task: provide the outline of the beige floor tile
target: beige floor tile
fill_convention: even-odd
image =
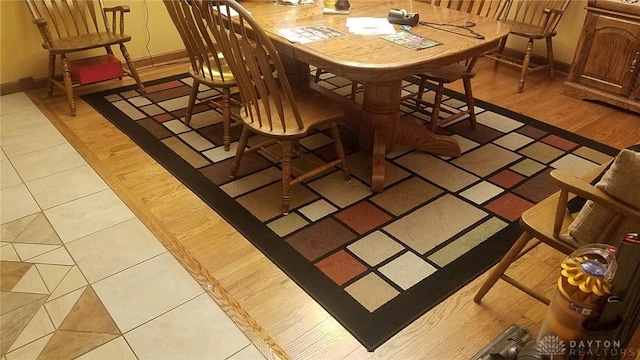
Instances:
[[[83,288],[88,285],[87,281],[81,273],[77,266],[73,266],[51,294],[48,300],[53,300],[77,290]]]
[[[237,353],[232,356],[227,359],[229,360],[261,360],[266,358],[253,346],[247,346]]]
[[[242,334],[236,326],[213,301],[207,293],[202,295],[125,334],[125,338],[139,357],[143,359],[157,359],[161,358],[176,359],[225,359],[251,343]],[[158,334],[162,334],[161,338]]]
[[[122,336],[115,339],[83,355],[77,358],[77,360],[110,360],[114,359],[123,360],[136,360],[137,358]]]
[[[26,345],[6,354],[6,360],[36,360],[41,352],[53,335],[52,333]]]
[[[115,194],[112,190],[105,190],[46,210],[45,214],[64,243],[70,242],[84,236],[88,235],[124,221],[134,218],[134,214],[126,206]]]
[[[92,286],[122,332],[126,332],[158,316],[203,293],[203,290],[170,253],[165,253],[97,282]]]
[[[21,333],[17,338],[9,349],[8,352],[18,349],[20,347],[51,333],[55,330],[46,312],[44,307],[41,307]]]
[[[26,110],[35,109],[36,106],[27,95],[23,92],[0,96],[0,114],[4,116],[10,114]]]
[[[71,242],[67,244],[67,248],[90,283],[95,282],[167,251],[154,236],[139,220],[135,218],[124,222]]]
[[[9,160],[2,160],[0,163],[0,189],[4,189],[22,184],[22,180],[14,168]]]
[[[86,165],[77,167],[40,178],[26,183],[26,185],[41,208],[46,209],[92,194],[108,189],[106,184],[90,166]]]
[[[0,123],[2,130],[0,137],[3,149],[9,158],[26,154],[35,151],[66,143],[67,141],[38,109],[33,109],[2,116]]]
[[[69,143],[65,143],[45,149],[12,158],[11,162],[23,181],[27,182],[86,164],[84,160]]]
[[[40,209],[25,185],[23,183],[12,187],[0,190],[0,221],[4,224],[36,213],[40,211]]]

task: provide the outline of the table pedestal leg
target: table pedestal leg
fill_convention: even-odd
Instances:
[[[371,151],[372,155],[372,167],[371,190],[374,192],[382,192],[384,187],[385,169],[386,164],[385,159],[386,152],[392,150],[395,145],[399,115],[399,108],[401,89],[401,80],[385,83],[366,83],[364,87],[364,96],[362,110],[363,112],[360,126],[359,141],[361,148],[366,151]]]

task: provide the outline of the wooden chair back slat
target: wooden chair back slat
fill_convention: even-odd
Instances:
[[[571,0],[514,0],[514,4],[512,12],[509,15],[509,19],[518,22],[542,27],[546,33],[554,32],[563,14]]]
[[[45,41],[49,43],[55,40],[77,37],[85,35],[104,32],[109,34],[114,33],[119,29],[121,36],[124,32],[124,21],[122,12],[119,17],[113,13],[110,24],[106,13],[103,10],[103,4],[102,0],[26,0],[28,6],[35,21],[46,22],[49,29],[49,34]]]
[[[294,100],[293,93],[277,51],[268,36],[247,11],[235,1],[218,1],[205,0],[197,2],[209,28],[213,33],[227,62],[231,68],[240,90],[246,121],[250,122],[266,131],[281,130],[285,136],[288,130],[298,130],[304,127],[299,111]],[[232,17],[232,11],[238,14]]]
[[[437,6],[446,7],[446,8],[486,17],[493,19],[500,20],[506,17],[507,12],[511,2],[511,0],[420,0],[422,1]]]

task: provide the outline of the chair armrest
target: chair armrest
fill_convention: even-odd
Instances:
[[[42,18],[35,18],[33,21],[34,24],[36,24],[41,35],[43,37],[44,43],[42,44],[43,48],[47,49],[50,48],[51,44],[53,40],[49,31],[48,26],[46,19]]]
[[[586,181],[565,172],[556,169],[551,172],[551,176],[552,182],[558,186],[563,190],[593,201],[619,214],[636,222],[640,223],[640,210],[616,198],[609,195],[603,191],[597,188]]]
[[[547,33],[555,35],[555,29],[558,24],[564,13],[564,10],[560,9],[550,8],[545,8],[543,12],[545,18],[542,24],[545,33]]]

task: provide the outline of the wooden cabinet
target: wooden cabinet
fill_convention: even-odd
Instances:
[[[590,0],[581,36],[564,90],[566,95],[584,99],[598,100],[640,113],[640,4],[633,4],[625,3],[620,0]]]

